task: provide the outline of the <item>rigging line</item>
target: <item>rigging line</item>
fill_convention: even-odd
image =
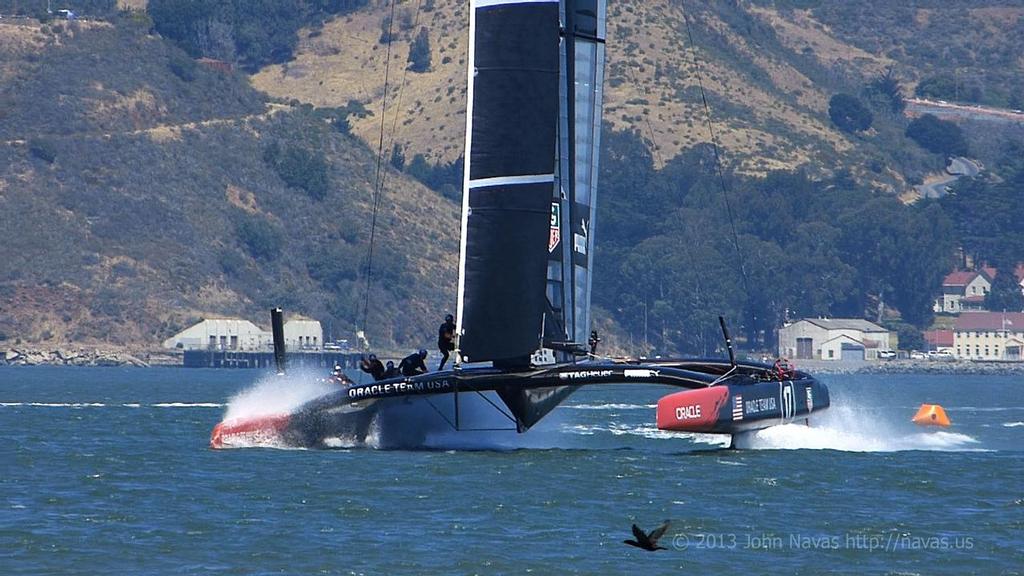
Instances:
[[[398,121],[402,111],[401,107],[403,98],[404,90],[409,70],[407,65],[402,74],[402,78],[400,83],[396,102],[393,106],[394,111],[390,137],[388,142],[388,146],[383,148],[383,152],[393,150],[394,143],[397,139],[398,125]],[[418,0],[411,30],[415,30],[418,25],[418,19],[420,14],[421,0]],[[386,178],[388,171],[385,167],[380,176],[380,196],[382,200]],[[412,46],[410,42],[410,51]]]
[[[388,91],[389,87],[389,76],[394,23],[397,0],[391,0],[390,16],[388,28],[388,37],[385,66],[384,87],[381,110],[381,123],[375,172],[370,234],[368,246],[365,278],[366,282],[362,315],[361,330],[364,335],[367,327],[369,303],[372,279],[373,252],[377,219],[381,200],[382,191],[381,187],[382,153],[384,138]]]
[[[749,299],[751,295],[747,276],[745,260],[739,245],[738,235],[735,221],[735,217],[729,196],[724,174],[717,137],[714,128],[710,110],[703,84],[702,72],[696,51],[688,15],[689,11],[686,7],[685,0],[680,0],[680,4],[688,41],[691,58],[697,74],[697,78],[714,154],[717,171],[730,222],[733,244],[739,261],[741,276],[745,293]]]
[[[428,396],[423,396],[423,398],[426,402],[449,426],[452,430],[459,431],[459,428],[432,402]]]

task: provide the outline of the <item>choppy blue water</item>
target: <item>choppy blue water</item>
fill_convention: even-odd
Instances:
[[[658,432],[653,425],[653,403],[667,389],[615,387],[583,390],[522,439],[527,448],[515,450],[397,451],[362,449],[316,451],[258,449],[209,451],[209,431],[224,415],[228,398],[252,385],[259,375],[250,371],[36,367],[0,369],[0,574],[273,574],[496,573],[807,574],[1019,574],[1024,572],[1024,384],[1018,376],[825,376],[835,400],[829,416],[813,428],[787,425],[744,440],[747,450],[721,451],[701,439]],[[671,549],[651,554],[622,545],[633,521],[650,530],[665,518],[674,522],[662,542]],[[955,426],[946,432],[923,432],[907,422],[921,402],[943,403]]]

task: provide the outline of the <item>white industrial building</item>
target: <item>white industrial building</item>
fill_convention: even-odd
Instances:
[[[207,318],[163,341],[163,347],[190,350],[242,351],[247,352],[264,352],[273,350],[272,333],[259,327],[250,321],[236,318]],[[321,351],[323,343],[322,329],[319,321],[300,319],[288,320],[284,325],[285,345],[288,350]]]
[[[866,320],[858,319],[804,319],[787,325],[779,330],[779,356],[795,359],[838,360],[868,360],[877,359],[879,352],[892,350],[894,347],[893,336],[888,330]]]
[[[311,320],[298,319],[285,322],[284,327],[285,346],[287,350],[301,350],[318,351],[322,349],[323,339],[323,333],[321,325],[319,321]]]

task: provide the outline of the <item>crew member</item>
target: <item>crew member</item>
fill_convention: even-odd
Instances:
[[[405,376],[413,376],[427,372],[426,366],[424,362],[427,356],[427,350],[423,349],[406,357],[400,363],[398,369]]]
[[[342,368],[339,364],[335,364],[329,380],[340,385],[350,385],[354,383],[347,377]]]
[[[438,340],[437,345],[442,357],[439,365],[438,370],[443,370],[446,363],[449,358],[449,353],[455,349],[454,338],[456,328],[452,314],[445,315],[445,322],[441,324],[438,330]]]
[[[360,369],[365,372],[373,376],[374,380],[380,380],[384,377],[385,371],[385,367],[374,353],[362,358],[360,362]]]
[[[596,330],[592,330],[588,342],[589,346],[591,355],[596,355],[597,347],[601,340]]]
[[[389,360],[386,364],[386,368],[384,376],[384,379],[392,378],[401,375],[398,369],[395,365],[393,361]]]

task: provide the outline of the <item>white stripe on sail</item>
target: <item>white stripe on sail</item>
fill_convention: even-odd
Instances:
[[[467,93],[466,126],[464,153],[464,172],[461,225],[459,271],[456,310],[456,349],[452,360],[454,364],[461,364],[461,355],[458,343],[463,333],[464,297],[466,270],[469,202],[473,118],[475,55],[475,48],[476,10],[471,9],[469,16],[469,40],[467,74]]]
[[[550,174],[528,175],[495,177],[485,178],[467,181],[470,189],[475,188],[495,186],[515,185],[549,183],[554,183],[554,173]]]

